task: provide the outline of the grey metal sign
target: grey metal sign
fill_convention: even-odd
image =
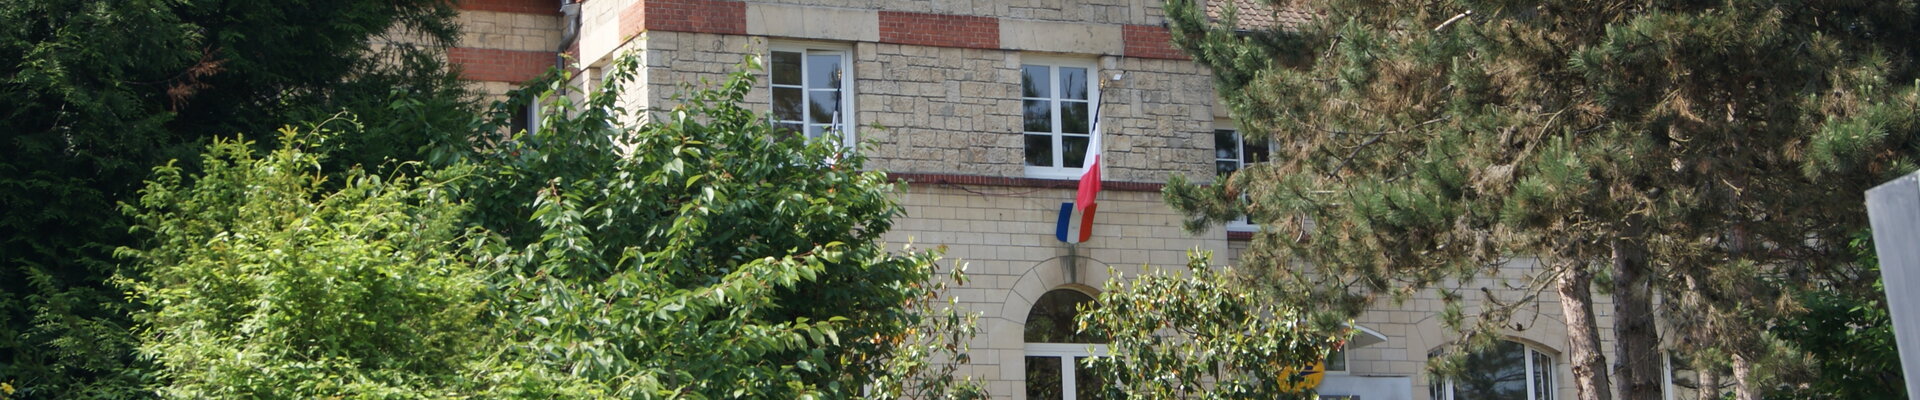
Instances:
[[[1920,394],[1920,171],[1867,190],[1867,205],[1877,254],[1879,258],[1895,334],[1907,387]]]

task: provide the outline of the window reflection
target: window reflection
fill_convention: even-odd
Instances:
[[[817,139],[832,132],[845,132],[852,122],[846,106],[848,83],[845,76],[846,52],[838,50],[773,50],[770,64],[771,108],[773,122],[778,130]]]
[[[1050,68],[1046,66],[1032,65],[1027,65],[1022,67],[1022,77],[1023,97],[1034,97],[1039,98],[1052,97]]]
[[[1087,70],[1084,68],[1062,67],[1060,70],[1061,89],[1063,93],[1062,98],[1069,99],[1086,100],[1088,95],[1087,90],[1088,86],[1087,81]]]
[[[1084,67],[1032,64],[1021,65],[1022,132],[1032,135],[1045,135],[1048,140],[1038,140],[1032,137],[1026,139],[1026,166],[1053,168],[1083,168],[1088,139],[1094,123],[1094,87],[1089,80],[1092,69]]]

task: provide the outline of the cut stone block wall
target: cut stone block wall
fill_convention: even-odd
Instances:
[[[911,184],[898,197],[907,213],[885,237],[892,247],[910,243],[921,249],[943,246],[947,249],[942,265],[951,268],[964,262],[971,284],[950,291],[965,310],[980,313],[980,334],[971,344],[973,362],[962,371],[987,382],[994,399],[1024,399],[1023,325],[1034,301],[1049,290],[1069,286],[1098,289],[1110,278],[1108,268],[1132,277],[1148,270],[1184,268],[1189,250],[1209,250],[1224,256],[1227,243],[1223,230],[1194,235],[1181,230],[1180,217],[1162,204],[1156,191],[1103,191],[1095,237],[1074,249],[1078,271],[1072,281],[1063,261],[1070,250],[1054,237],[1054,222],[1061,202],[1072,200],[1075,190]]]
[[[872,168],[894,172],[953,174],[1022,177],[1023,145],[1020,126],[1019,68],[1026,57],[1076,58],[1044,53],[858,42],[827,45],[853,49],[856,139],[874,144],[864,150]],[[1099,77],[1121,76],[1119,80],[1104,79],[1101,95],[1102,123],[1107,136],[1105,178],[1112,181],[1163,182],[1173,173],[1196,179],[1210,179],[1214,100],[1210,80],[1203,69],[1187,61],[1087,55],[1076,57],[1096,66]],[[657,31],[646,33],[626,47],[646,54],[646,92],[629,104],[646,104],[656,111],[672,108],[671,95],[690,85],[721,82],[751,55],[766,56],[769,44],[782,40],[750,36]],[[765,112],[768,94],[763,78],[747,102]]]
[[[761,35],[781,37],[991,49],[1039,51],[1154,58],[1185,59],[1169,45],[1159,1],[1146,0],[982,2],[974,1],[763,1],[705,0],[597,0],[582,4],[581,62],[598,66],[641,33],[661,31]]]
[[[557,3],[519,0],[462,1],[458,6],[462,9],[457,21],[460,25],[460,36],[447,51],[448,62],[462,70],[463,77],[472,83],[472,87],[488,101],[503,100],[507,92],[558,64],[564,26]]]
[[[929,1],[923,0],[776,0],[769,3],[864,9],[878,9],[909,12],[963,15],[1002,18],[1121,24],[1147,24],[1158,25],[1165,17],[1159,0],[1025,0],[1000,1],[972,0]]]
[[[690,86],[719,83],[751,56],[765,57],[773,46],[818,45],[851,50],[856,137],[865,143],[870,167],[918,179],[898,196],[908,210],[888,237],[895,245],[946,246],[948,262],[965,262],[974,284],[953,291],[963,306],[984,315],[967,373],[987,380],[996,398],[1024,398],[1021,332],[1028,307],[1045,291],[1059,287],[1099,288],[1110,266],[1131,276],[1147,268],[1181,268],[1190,249],[1216,250],[1216,264],[1233,264],[1247,241],[1230,241],[1219,227],[1197,235],[1181,230],[1181,217],[1165,205],[1152,185],[1176,174],[1203,181],[1213,179],[1211,134],[1225,116],[1207,71],[1167,45],[1158,0],[1016,1],[809,0],[758,2],[715,0],[592,0],[583,4],[581,85],[594,85],[611,56],[631,51],[641,57],[644,68],[622,97],[625,106],[638,111],[672,109],[672,95]],[[1024,178],[1019,96],[1020,64],[1038,58],[1080,60],[1095,67],[1106,140],[1106,180],[1094,240],[1076,247],[1080,269],[1072,280],[1061,262],[1069,250],[1052,236],[1059,204],[1074,195],[1059,182]],[[1435,291],[1424,291],[1399,304],[1383,300],[1355,323],[1386,335],[1387,342],[1350,351],[1351,376],[1412,376],[1415,400],[1427,398],[1426,353],[1456,337],[1437,320],[1444,306]],[[1571,397],[1571,375],[1565,363],[1565,332],[1557,299],[1550,288],[1534,299],[1538,315],[1522,314],[1527,329],[1504,333],[1558,357],[1556,385],[1563,397]],[[470,11],[468,18],[527,35],[486,34],[470,37],[472,47],[508,51],[552,51],[539,27],[550,26],[556,41],[560,25]],[[1596,307],[1606,355],[1612,356],[1611,305],[1602,297]],[[1485,280],[1456,286],[1476,293],[1483,286],[1507,300],[1532,294]],[[749,106],[765,112],[769,95],[764,78],[746,100]],[[1519,260],[1502,273],[1510,279],[1534,271],[1532,260]],[[500,94],[513,85],[500,81],[480,81],[483,91]],[[931,36],[944,31],[970,32],[960,37]],[[670,21],[660,10],[680,10]]]

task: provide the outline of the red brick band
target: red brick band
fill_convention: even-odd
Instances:
[[[648,30],[739,35],[746,35],[746,2],[727,0],[641,0],[619,14],[619,32],[622,37],[631,37]],[[878,11],[879,42],[886,43],[959,48],[1000,49],[999,18],[989,17],[892,11]],[[1149,25],[1122,25],[1124,55],[1130,57],[1185,60],[1189,58],[1172,45],[1170,33],[1165,27]],[[506,7],[495,3],[521,3],[525,0],[462,0],[462,5]]]
[[[888,180],[895,182],[905,182],[911,184],[945,184],[1058,189],[1078,189],[1078,180],[1028,178],[998,177],[970,175],[923,173],[888,173]],[[1164,183],[1103,181],[1102,185],[1104,190],[1112,190],[1142,192],[1161,192]],[[1226,239],[1230,241],[1249,241],[1254,237],[1254,231],[1226,231]]]
[[[560,5],[556,2],[551,0],[458,0],[455,7],[462,10],[489,11],[526,14],[561,15]]]
[[[888,11],[879,11],[878,16],[880,42],[915,45],[985,49],[996,49],[1000,47],[998,18],[970,16]]]
[[[624,42],[629,39],[648,29],[645,20],[646,3],[642,1],[633,4],[620,12],[617,19],[618,33],[621,41]]]
[[[1124,55],[1128,57],[1186,60],[1190,58],[1172,44],[1170,31],[1163,26],[1143,25],[1122,25],[1122,32],[1124,47]]]
[[[1078,189],[1078,180],[984,176],[952,174],[918,173],[888,173],[888,177],[891,181],[921,184],[948,184],[1038,188]],[[1103,181],[1101,187],[1105,190],[1156,192],[1162,190],[1163,183],[1141,182]]]
[[[521,83],[536,77],[555,65],[556,52],[544,51],[522,51],[456,47],[448,49],[448,61],[460,67],[463,77],[468,80]]]
[[[630,37],[647,30],[742,35],[746,35],[746,3],[741,1],[713,0],[642,0],[621,13],[619,20],[621,37]]]

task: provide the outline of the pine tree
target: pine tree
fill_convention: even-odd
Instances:
[[[1216,73],[1216,85],[1246,134],[1276,143],[1275,162],[1243,171],[1211,186],[1173,179],[1166,199],[1200,226],[1245,214],[1264,226],[1242,262],[1259,268],[1277,285],[1315,287],[1282,296],[1355,315],[1377,298],[1403,299],[1420,289],[1437,288],[1454,306],[1473,299],[1483,306],[1475,318],[1448,311],[1446,321],[1477,339],[1498,330],[1520,302],[1442,285],[1491,277],[1516,257],[1538,258],[1543,268],[1523,281],[1534,290],[1556,289],[1569,324],[1571,358],[1580,399],[1612,398],[1649,399],[1659,396],[1662,358],[1653,297],[1673,298],[1659,310],[1676,323],[1677,353],[1727,356],[1693,358],[1732,367],[1737,391],[1751,394],[1762,385],[1761,361],[1783,351],[1764,326],[1798,309],[1788,286],[1837,282],[1854,267],[1845,238],[1865,226],[1862,192],[1873,184],[1913,170],[1920,116],[1915,63],[1920,6],[1912,1],[1442,1],[1340,0],[1293,2],[1210,15],[1198,2],[1174,0],[1166,7],[1177,45]],[[1600,353],[1590,290],[1611,294],[1618,350],[1612,372]],[[1305,25],[1249,28],[1237,17],[1279,9],[1313,15]]]

